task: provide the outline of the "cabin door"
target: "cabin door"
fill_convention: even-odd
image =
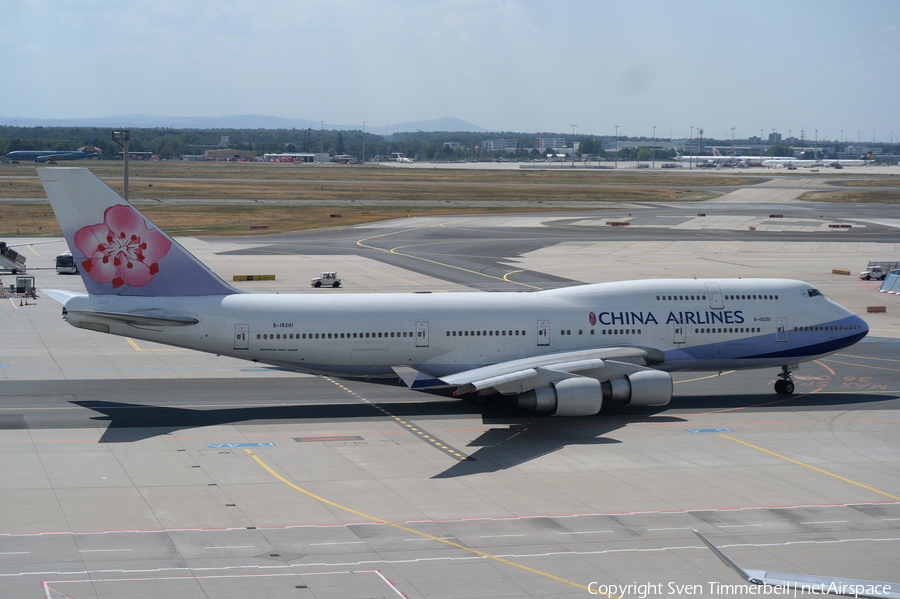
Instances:
[[[776,317],[776,342],[785,342],[788,340],[787,325],[787,317]]]
[[[723,298],[718,283],[706,283],[708,294],[709,304],[711,309],[720,309],[724,308]]]
[[[416,347],[429,347],[429,333],[428,335],[429,327],[427,321],[416,321]]]
[[[235,327],[234,350],[244,350],[249,349],[249,324],[237,324]]]
[[[550,346],[550,327],[549,320],[537,320],[537,346]]]

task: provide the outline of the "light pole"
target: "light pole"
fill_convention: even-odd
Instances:
[[[321,125],[321,153],[324,154],[324,121],[320,121]]]
[[[124,182],[123,199],[128,200],[129,192],[129,150],[130,130],[116,130],[111,133],[113,141],[123,146],[124,168],[123,176]],[[120,140],[125,143],[119,143]]]
[[[689,170],[692,170],[693,148],[693,141],[692,143],[693,135],[693,130],[694,126],[692,124],[690,127],[690,147]]]
[[[364,121],[362,122],[363,126],[363,148],[362,163],[364,166],[365,162],[365,130],[366,122]]]
[[[615,153],[614,158],[615,162],[614,166],[617,170],[618,158],[619,147],[618,130],[619,126],[615,124]]]
[[[653,126],[653,142],[654,144],[652,148],[652,168],[656,169],[655,168],[655,132],[656,126]]]
[[[703,131],[702,127],[698,127],[699,142],[698,155],[699,157],[699,152],[703,151],[702,150],[702,139]]]
[[[815,146],[814,151],[816,154],[817,157],[818,155],[818,144],[817,140],[818,136],[818,129],[815,129]]]
[[[573,141],[572,152],[572,166],[574,169],[575,163],[575,138],[574,140],[575,134],[575,127],[577,127],[577,124],[569,124],[572,128]]]
[[[731,127],[731,138],[732,144],[731,148],[732,152],[732,163],[734,163],[735,150],[734,146],[735,136],[735,127]]]

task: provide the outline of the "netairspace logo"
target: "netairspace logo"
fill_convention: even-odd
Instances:
[[[588,585],[588,590],[591,595],[600,595],[610,597],[645,599],[649,597],[668,596],[784,596],[797,598],[806,595],[840,595],[856,597],[868,597],[889,596],[892,591],[892,585],[881,583],[861,583],[856,581],[852,584],[846,584],[840,581],[833,581],[814,584],[806,583],[793,586],[775,586],[767,584],[725,584],[717,582],[707,582],[703,584],[653,583],[607,584],[592,582]]]

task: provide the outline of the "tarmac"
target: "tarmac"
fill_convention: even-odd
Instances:
[[[745,568],[900,582],[900,419],[900,299],[855,276],[869,261],[898,256],[897,224],[888,207],[798,203],[793,178],[789,187],[773,184],[728,193],[717,201],[691,205],[623,205],[599,212],[412,218],[355,228],[243,238],[179,238],[181,243],[229,282],[235,274],[276,274],[275,281],[234,282],[243,289],[278,293],[441,292],[521,290],[636,278],[705,277],[779,277],[804,279],[866,319],[872,332],[864,341],[837,354],[800,366],[796,396],[776,396],[771,389],[776,370],[679,374],[672,404],[658,409],[611,406],[594,418],[555,419],[406,390],[397,384],[295,374],[246,362],[76,329],[60,320],[60,306],[40,293],[43,288],[84,290],[78,276],[54,274],[53,261],[64,242],[23,247],[39,299],[3,299],[0,356],[0,594],[8,598],[93,598],[169,596],[173,598],[582,597],[599,593],[622,597],[723,597],[754,592],[692,535],[697,528]],[[344,282],[342,289],[312,289],[307,280],[324,270],[337,270]]]

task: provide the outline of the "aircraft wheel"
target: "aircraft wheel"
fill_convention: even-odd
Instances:
[[[784,381],[783,389],[783,393],[786,395],[791,395],[794,393],[794,389],[795,387],[793,382],[791,381]]]
[[[322,282],[318,281],[314,284],[314,287],[319,288],[323,285],[320,283]]]
[[[785,394],[785,387],[786,381],[782,380],[777,380],[774,385],[774,389],[777,394]]]

